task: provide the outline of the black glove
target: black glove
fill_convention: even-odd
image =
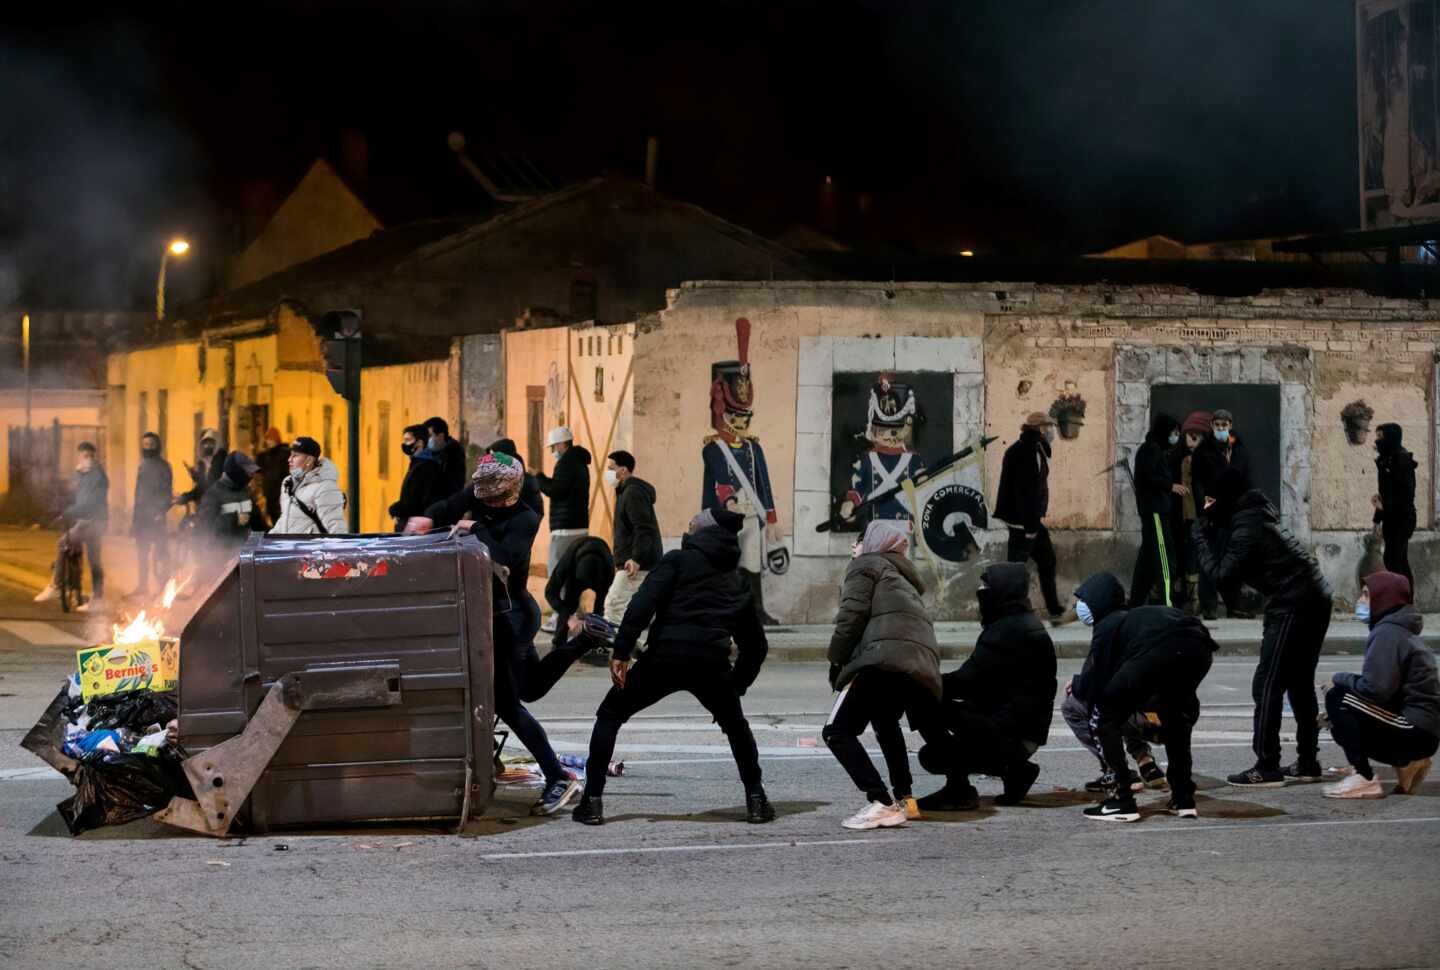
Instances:
[[[836,689],[838,679],[841,673],[842,669],[841,665],[832,663],[829,667],[828,676],[828,680],[832,689]]]

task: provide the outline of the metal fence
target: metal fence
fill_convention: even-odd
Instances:
[[[103,465],[105,458],[105,427],[96,425],[68,425],[56,421],[48,426],[35,428],[13,427],[9,428],[9,471],[10,493],[8,504],[12,510],[28,509],[38,516],[57,514],[68,499],[74,475],[77,446],[86,440],[96,446],[98,458]]]

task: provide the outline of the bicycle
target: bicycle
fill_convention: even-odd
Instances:
[[[82,591],[84,555],[84,543],[78,532],[84,521],[73,524],[64,534],[59,549],[60,563],[57,586],[62,611],[68,613],[82,605],[86,599]]]

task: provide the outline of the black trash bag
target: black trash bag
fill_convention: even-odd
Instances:
[[[143,735],[153,724],[164,727],[178,715],[178,702],[174,692],[156,692],[144,690],[135,692],[96,698],[88,703],[87,710],[90,716],[89,730],[127,728]]]
[[[72,777],[77,789],[75,795],[56,806],[72,836],[103,826],[124,824],[153,814],[166,806],[175,795],[193,799],[193,791],[184,775],[180,754],[166,749],[154,757],[96,750],[82,759]]]
[[[21,747],[35,754],[67,777],[72,777],[78,766],[77,762],[63,752],[67,724],[72,721],[71,712],[77,702],[69,696],[69,685],[68,681],[20,743]]]

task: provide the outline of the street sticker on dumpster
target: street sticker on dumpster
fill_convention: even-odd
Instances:
[[[309,580],[353,579],[386,576],[389,570],[389,560],[384,558],[372,560],[355,560],[329,556],[319,556],[302,560],[300,564],[299,578]]]

